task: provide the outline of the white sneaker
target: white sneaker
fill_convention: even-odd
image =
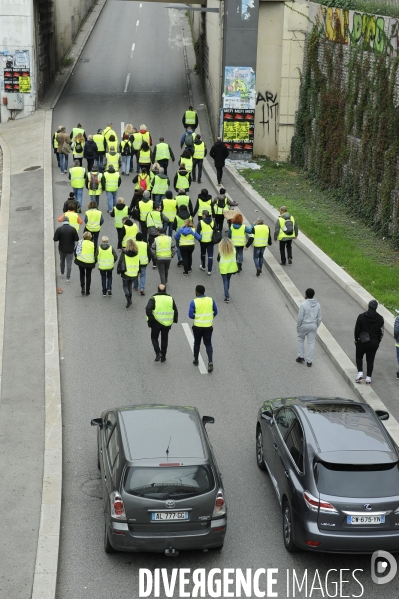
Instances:
[[[212,273],[209,271],[206,273],[210,276]]]
[[[60,273],[60,277],[61,279],[65,278],[65,274]]]
[[[70,284],[70,278],[67,278],[66,281],[67,284]]]
[[[199,270],[205,271],[206,270],[205,267],[204,268],[201,264],[199,268],[201,269]]]

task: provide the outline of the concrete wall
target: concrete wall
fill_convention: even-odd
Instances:
[[[96,0],[54,0],[54,8],[55,24],[56,56],[59,63],[65,55],[72,44],[79,30],[81,25],[96,2]]]

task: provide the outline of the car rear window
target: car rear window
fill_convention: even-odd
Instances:
[[[390,497],[399,495],[399,469],[398,464],[354,465],[331,464],[324,462],[316,462],[314,471],[316,484],[320,493],[341,497],[357,498]]]
[[[209,467],[200,465],[200,466],[157,467],[133,467],[128,469],[125,481],[125,491],[130,494],[141,497],[164,500],[171,499],[181,499],[201,495],[214,489],[215,484],[213,475]]]

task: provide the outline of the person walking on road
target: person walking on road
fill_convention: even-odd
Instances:
[[[110,213],[116,204],[117,198],[117,192],[121,184],[121,178],[119,172],[115,171],[114,166],[110,165],[107,171],[103,174],[107,199],[108,208],[107,212]]]
[[[85,214],[85,220],[84,218],[85,226],[85,231],[89,231],[92,235],[92,239],[96,250],[97,249],[99,233],[102,225],[104,221],[102,213],[98,208],[97,203],[93,200],[88,204],[88,209]]]
[[[108,170],[111,165],[112,165],[116,172],[119,172],[119,168],[121,167],[122,161],[121,155],[117,150],[117,146],[112,144],[109,149],[110,150],[106,152],[105,157],[105,165]]]
[[[190,105],[183,115],[182,122],[183,126],[187,131],[188,127],[194,131],[198,126],[198,116],[197,111],[194,110],[192,105]]]
[[[122,218],[123,231],[122,242],[122,248],[126,248],[128,240],[131,239],[135,241],[138,232],[138,228],[136,224],[130,216]]]
[[[244,247],[247,241],[246,235],[252,233],[252,226],[248,227],[243,223],[243,216],[240,212],[234,215],[231,221],[231,225],[228,232],[228,236],[231,240],[236,250],[237,265],[239,274],[242,270],[243,256]]]
[[[168,177],[164,173],[164,169],[160,166],[157,174],[154,175],[152,186],[152,196],[155,206],[161,205],[162,200],[164,199],[170,185],[170,181]]]
[[[174,188],[176,192],[182,190],[188,192],[190,188],[191,182],[191,174],[186,170],[184,166],[182,166],[175,175],[174,180]]]
[[[161,283],[166,286],[168,280],[168,274],[172,257],[174,256],[176,248],[175,244],[175,240],[165,234],[162,227],[158,231],[158,235],[151,246],[153,259],[153,267],[158,266]]]
[[[84,153],[84,149],[85,139],[81,133],[80,133],[74,137],[71,145],[74,162],[78,160],[80,166],[82,166],[82,164]]]
[[[102,169],[104,165],[105,149],[106,140],[101,129],[98,129],[96,134],[93,137],[93,141],[95,142],[97,149],[95,160],[96,165],[98,169]]]
[[[96,258],[102,282],[102,293],[103,297],[110,296],[112,295],[112,277],[114,265],[118,258],[117,254],[113,248],[109,243],[109,238],[106,236],[102,236],[102,242],[96,250]]]
[[[94,244],[92,241],[92,234],[88,231],[83,232],[83,239],[79,241],[75,249],[75,263],[79,268],[80,274],[81,294],[86,296],[90,295],[91,277],[92,270],[95,266],[95,253]]]
[[[305,301],[301,303],[298,314],[297,321],[297,346],[298,356],[295,361],[301,364],[305,363],[304,352],[304,346],[305,336],[307,339],[308,350],[307,357],[307,366],[311,367],[313,362],[314,352],[314,347],[317,330],[321,323],[321,310],[319,302],[314,297],[315,293],[312,288],[308,288],[305,293]]]
[[[197,232],[201,237],[200,245],[201,251],[201,260],[200,269],[205,272],[206,268],[206,256],[208,256],[207,270],[207,274],[211,275],[213,266],[214,244],[212,239],[214,231],[216,228],[216,224],[208,210],[203,210],[201,220],[199,220],[197,227]]]
[[[281,260],[280,264],[284,266],[286,265],[286,252],[289,266],[292,264],[292,240],[297,238],[298,234],[298,227],[293,216],[292,217],[288,211],[286,206],[282,206],[280,209],[280,215],[276,222],[274,234],[274,240],[279,242],[280,254]]]
[[[356,362],[358,373],[355,383],[360,383],[364,380],[363,371],[363,358],[366,354],[367,371],[366,378],[366,385],[371,385],[371,380],[374,364],[375,356],[384,334],[384,318],[377,312],[378,302],[374,299],[369,302],[367,311],[359,315],[356,322],[354,333],[356,349]]]
[[[76,210],[76,203],[72,201],[68,202],[66,207],[67,209],[57,220],[59,222],[63,222],[65,216],[68,217],[68,221],[70,225],[76,229],[77,233],[79,233],[79,227],[83,222]]]
[[[177,208],[176,199],[173,198],[173,193],[169,190],[165,192],[165,197],[162,201],[161,206],[162,214],[167,218],[169,222],[164,224],[164,232],[171,236],[172,234],[173,224],[175,220],[177,212]]]
[[[56,229],[52,240],[59,243],[58,247],[60,259],[60,275],[63,279],[65,275],[65,262],[66,264],[66,281],[68,285],[70,282],[72,262],[74,253],[75,245],[80,239],[76,230],[70,223],[68,215],[66,213],[63,217],[62,225]]]
[[[80,165],[79,160],[74,160],[74,166],[69,169],[69,178],[74,195],[78,202],[81,208],[82,207],[83,197],[83,190],[85,186],[86,178],[86,169]]]
[[[132,155],[132,144],[127,133],[124,133],[123,138],[120,144],[120,152],[121,158],[122,170],[121,174],[128,176],[130,171],[130,163]]]
[[[93,136],[89,135],[87,140],[84,145],[84,157],[87,162],[87,168],[88,172],[91,172],[97,155],[98,150],[96,144],[93,140]]]
[[[149,245],[143,241],[143,234],[139,231],[136,236],[136,244],[138,248],[139,254],[139,277],[134,282],[133,288],[137,290],[139,286],[140,291],[140,295],[144,296],[145,294],[146,273],[149,262],[152,258],[152,254]]]
[[[110,149],[111,144],[118,148],[118,139],[117,135],[115,131],[112,127],[113,123],[111,123],[103,130],[103,134],[105,139],[106,150]]]
[[[57,135],[56,140],[57,144],[58,160],[61,172],[61,174],[67,174],[68,168],[68,157],[71,152],[71,138],[67,135],[65,127],[61,127]]]
[[[213,212],[218,230],[221,232],[223,231],[223,226],[225,217],[224,212],[234,207],[238,206],[238,202],[235,201],[227,197],[225,188],[220,188],[219,192],[216,198],[215,197],[212,204],[213,208]]]
[[[147,227],[148,241],[150,248],[158,234],[160,228],[165,232],[165,225],[169,225],[169,221],[167,217],[161,212],[161,204],[155,205],[152,211],[148,213],[146,223]]]
[[[116,205],[110,213],[110,216],[114,218],[114,225],[116,229],[118,238],[117,250],[121,250],[122,246],[122,241],[125,233],[124,228],[123,219],[128,216],[129,208],[125,204],[124,198],[120,197],[117,201]]]
[[[57,136],[62,130],[62,126],[58,126],[57,130],[52,136],[52,144],[53,150],[57,160],[58,167],[60,167],[60,158],[58,152],[58,145]]]
[[[147,189],[143,194],[142,199],[138,201],[138,206],[140,225],[141,230],[143,234],[143,240],[147,242],[147,217],[149,213],[153,210],[153,201],[150,197],[150,193]]]
[[[208,358],[208,372],[213,372],[213,349],[212,345],[213,319],[218,313],[216,302],[212,298],[205,295],[205,287],[202,285],[197,285],[195,289],[196,298],[190,302],[188,317],[194,320],[192,328],[194,339],[194,349],[193,347],[194,359],[193,363],[196,367],[199,363],[199,355],[202,340],[204,344]]]
[[[171,148],[165,141],[163,137],[159,137],[159,143],[155,145],[154,150],[152,156],[152,162],[157,163],[164,169],[164,173],[166,176],[170,158],[174,164],[175,160],[175,157]]]
[[[94,164],[90,173],[86,173],[86,187],[88,191],[89,196],[91,200],[95,200],[99,207],[100,196],[105,186],[105,180],[103,174],[99,172],[96,164]]]
[[[187,194],[187,190],[183,189],[179,189],[177,195],[175,196],[176,202],[177,211],[179,211],[180,207],[183,206],[187,207],[188,211],[189,211],[190,215],[193,215],[193,208],[192,203],[190,198]]]
[[[150,192],[151,190],[151,182],[149,173],[147,172],[147,168],[143,167],[140,171],[132,180],[132,181],[135,185],[135,190],[140,189],[144,192],[146,191]]]
[[[145,169],[149,170],[151,166],[151,151],[149,143],[147,141],[143,141],[140,149],[138,155],[138,161],[140,169],[146,168]]]
[[[399,313],[397,309],[396,311],[397,315],[394,322],[394,335],[396,350],[396,356],[398,368],[396,374],[396,378],[399,379]]]
[[[124,248],[120,255],[117,268],[117,273],[121,275],[123,285],[123,289],[127,301],[126,308],[130,307],[132,303],[132,288],[133,282],[137,279],[138,275],[140,262],[139,259],[138,247],[133,239],[128,239],[125,250]]]
[[[265,225],[263,219],[258,219],[254,224],[246,245],[244,250],[247,250],[253,243],[254,247],[253,258],[256,270],[256,276],[259,277],[262,272],[264,251],[265,251],[267,245],[272,245],[270,229],[267,225]]]
[[[151,297],[146,307],[146,315],[149,329],[151,327],[151,339],[156,356],[155,361],[165,362],[168,345],[168,337],[172,324],[178,322],[178,311],[174,299],[166,293],[166,287],[163,283],[158,286],[158,292]],[[159,346],[159,336],[161,336],[161,346]]]
[[[182,136],[180,142],[180,148],[183,149],[183,148],[188,150],[192,155],[194,152],[194,144],[195,134],[191,126],[188,126],[186,131]]]
[[[229,295],[229,289],[231,276],[237,272],[238,268],[236,258],[236,250],[233,244],[229,238],[223,237],[218,246],[218,250],[219,250],[217,259],[219,266],[220,273],[222,277],[224,289],[224,296],[225,294],[224,302],[229,303],[230,296]]]
[[[198,214],[198,220],[201,220],[203,211],[206,210],[213,216],[212,196],[208,192],[207,188],[203,188],[198,196],[193,212],[193,217]]]
[[[201,135],[197,134],[194,141],[194,146],[192,174],[192,181],[196,183],[197,168],[198,166],[198,183],[201,183],[203,164],[204,157],[207,155],[207,151],[205,143],[201,139]]]
[[[180,228],[184,226],[184,222],[191,219],[190,213],[186,204],[182,204],[177,209],[175,220],[173,224],[173,230],[177,232]],[[179,247],[177,243],[176,250],[178,259],[177,266],[179,267],[183,265],[183,261],[181,252]]]
[[[201,235],[195,230],[193,221],[189,219],[184,222],[182,227],[176,232],[175,239],[179,247],[182,258],[183,266],[184,268],[183,275],[187,276],[192,270],[192,255],[195,248],[195,240],[201,241]]]
[[[224,143],[219,136],[216,142],[212,147],[210,151],[210,157],[214,159],[214,164],[216,169],[217,179],[217,183],[220,185],[222,181],[223,171],[225,164],[226,159],[229,155],[229,151]]]
[[[77,135],[82,135],[82,136],[85,142],[87,139],[87,137],[84,129],[81,124],[82,123],[78,123],[76,127],[73,128],[71,132],[70,137],[71,140],[75,139]]]
[[[187,149],[184,149],[181,156],[180,155],[179,165],[179,169],[183,167],[187,172],[191,174],[193,167],[193,156],[191,152]]]

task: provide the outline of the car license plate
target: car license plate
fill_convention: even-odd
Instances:
[[[180,511],[182,512],[152,512],[151,515],[151,521],[159,521],[184,520],[188,520],[188,512],[184,511]]]
[[[385,523],[385,516],[383,515],[381,516],[347,516],[347,523],[349,524],[362,525],[366,525],[381,524]]]

